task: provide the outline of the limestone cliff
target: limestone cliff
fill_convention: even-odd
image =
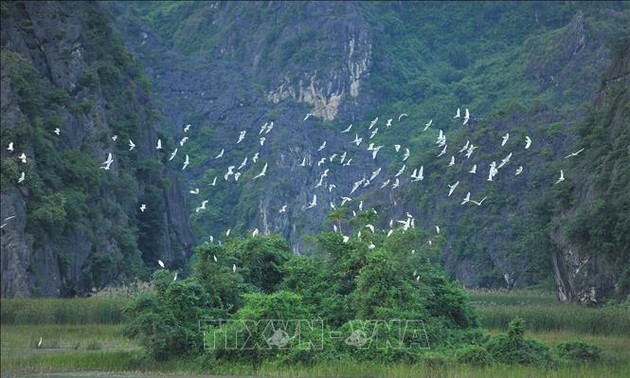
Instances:
[[[154,147],[158,138],[142,73],[109,27],[106,16],[92,3],[44,2],[2,2],[2,76],[1,95],[2,159],[1,219],[2,296],[58,296],[88,293],[106,286],[147,276],[156,266],[157,257],[165,260],[173,267],[183,266],[192,242],[192,235],[182,211],[185,203],[176,179],[160,162],[161,154]],[[159,214],[158,208],[167,206],[169,211],[149,222],[138,208],[145,202],[147,213]],[[114,156],[110,170],[100,169],[110,152]],[[160,238],[148,238],[138,234],[138,230],[153,234],[159,232]],[[129,151],[128,145],[130,138],[138,145],[134,151]]]

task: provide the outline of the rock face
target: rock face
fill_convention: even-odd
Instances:
[[[630,186],[630,132],[628,125],[630,113],[630,35],[619,44],[617,54],[605,76],[592,113],[580,133],[580,142],[584,149],[582,162],[576,165],[576,172],[582,172],[584,179],[577,182],[572,194],[576,203],[562,212],[554,219],[551,237],[557,248],[553,256],[554,275],[560,300],[575,301],[590,304],[600,304],[608,298],[627,299],[630,292],[629,277],[630,225],[627,211],[630,207],[630,200],[627,193]]]
[[[82,295],[104,286],[144,277],[155,268],[158,256],[174,267],[183,266],[194,242],[185,215],[183,198],[176,176],[162,165],[160,152],[154,149],[158,136],[154,127],[146,89],[141,86],[141,72],[112,32],[103,13],[93,3],[35,2],[13,2],[2,6],[2,84],[1,88],[2,160],[1,219],[2,297]],[[160,207],[168,207],[169,211],[152,223],[145,220],[139,209],[140,203],[147,203],[147,213]],[[146,229],[158,229],[162,238],[141,238],[136,231]],[[111,152],[114,160],[110,170],[99,169]],[[138,148],[128,151],[128,139],[133,139]],[[24,152],[27,158],[24,164],[18,157]],[[17,182],[23,171],[26,180]],[[14,146],[13,152],[7,149],[10,143]]]

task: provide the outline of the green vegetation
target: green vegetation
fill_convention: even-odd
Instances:
[[[418,363],[398,362],[359,361],[350,357],[339,357],[334,360],[304,364],[287,363],[286,357],[275,362],[265,361],[256,370],[251,363],[209,359],[205,356],[157,360],[146,354],[135,342],[124,335],[124,324],[111,323],[107,316],[89,316],[89,323],[80,317],[84,314],[96,313],[93,309],[105,309],[114,302],[128,303],[128,299],[100,297],[77,299],[46,299],[2,300],[1,307],[3,311],[0,337],[2,345],[2,373],[46,373],[80,371],[117,372],[133,376],[150,376],[159,372],[192,376],[196,374],[253,375],[263,377],[360,376],[390,377],[426,375],[450,377],[518,377],[545,376],[561,377],[624,376],[630,370],[628,345],[630,332],[623,331],[608,335],[594,334],[563,318],[557,320],[565,322],[561,331],[530,331],[530,319],[524,318],[524,334],[521,322],[519,327],[505,328],[506,334],[500,334],[497,328],[484,325],[486,342],[464,346],[453,352],[426,351]],[[552,367],[525,365],[499,364],[489,350],[493,340],[504,340],[511,338],[521,343],[536,338],[557,360]],[[249,317],[256,308],[271,310],[281,303],[293,303],[298,297],[283,290],[274,295],[254,294],[244,315]],[[511,303],[514,307],[530,305],[541,300],[542,294],[529,292],[493,293],[489,295],[495,303]],[[566,308],[564,304],[545,303],[539,311],[549,311],[551,319],[562,313],[555,308]],[[6,321],[5,314],[17,314],[32,321]],[[55,313],[68,312],[62,318],[42,317],[43,309]],[[114,306],[121,312],[111,317],[119,319],[123,316],[120,306]],[[486,306],[487,311],[498,310],[499,306]],[[474,293],[475,300],[479,301],[484,294]],[[41,349],[36,347],[41,336],[43,341]],[[268,316],[261,311],[260,316]]]

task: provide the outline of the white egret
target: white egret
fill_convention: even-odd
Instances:
[[[54,131],[55,134],[59,136],[60,134],[60,128],[55,128]]]
[[[471,202],[477,205],[477,206],[481,206],[481,205],[485,200],[488,197],[484,197],[481,201],[477,202],[478,201],[470,200],[470,202]]]
[[[111,163],[113,162],[113,158],[112,153],[109,153],[106,161],[102,163],[103,166],[99,168],[106,170],[109,170],[110,168]]]
[[[560,170],[560,176],[557,181],[556,181],[554,185],[559,183],[565,180],[564,173],[563,175],[563,170]]]
[[[461,118],[460,108],[457,108],[456,115],[452,118]]]
[[[157,140],[156,149],[158,150],[162,149],[162,146],[161,139],[159,139]]]
[[[200,191],[199,188],[196,188],[191,190],[188,192],[195,195],[199,194]]]
[[[245,136],[247,131],[241,131],[239,135],[239,137],[236,143],[237,144],[238,144],[244,140]]]
[[[310,209],[316,206],[317,204],[317,197],[315,193],[313,196],[313,198],[311,202],[308,206],[307,209]]]
[[[188,132],[191,126],[191,124],[187,124],[184,128],[183,130],[185,133]]]
[[[27,161],[27,155],[26,157],[25,153],[23,153],[17,158],[22,161],[21,162],[25,164]]]
[[[568,154],[570,155],[565,156],[565,159],[576,156],[579,154],[583,151],[584,151],[584,148],[581,149],[575,152]]]
[[[189,157],[186,153],[185,158],[185,160],[183,165],[182,170],[186,169],[189,164],[190,164],[189,159]]]
[[[18,179],[18,184],[23,183],[21,182],[25,181],[25,172],[21,172],[21,174],[19,178]]]
[[[520,165],[516,170],[515,175],[520,175],[522,173],[523,169],[522,165],[521,167]]]
[[[532,141],[530,137],[528,136],[526,136],[525,139],[525,147],[523,148],[528,149],[531,145]]]
[[[424,128],[423,131],[425,131],[432,125],[433,119],[432,119],[427,123],[426,123]]]
[[[279,211],[279,213],[283,213],[286,212],[287,208],[287,207],[286,203],[285,205],[283,205]]]
[[[404,113],[401,113],[398,117],[398,121],[400,122],[402,117],[408,117],[408,114]]]
[[[14,143],[12,142],[10,142],[7,148],[7,149],[9,152],[13,152],[14,150]]]
[[[163,261],[158,259],[158,261],[157,261],[159,265],[161,268],[165,268],[165,263],[164,265]]]
[[[476,172],[477,166],[475,163],[469,172],[470,173],[475,174]]]
[[[326,143],[328,142],[324,141],[319,147],[317,151],[318,151],[318,152],[322,150],[326,147]]]
[[[209,185],[212,186],[216,186],[217,178],[217,176],[215,176],[211,184]]]
[[[353,125],[351,123],[347,128],[342,131],[341,133],[348,133],[351,129]]]
[[[135,147],[135,145],[131,139],[129,139],[129,151],[133,150]]]
[[[140,209],[141,212],[144,212],[146,209],[146,204],[142,203],[144,204],[141,204]]]
[[[470,201],[470,194],[471,194],[469,191],[461,203],[461,205],[463,205],[468,202]]]
[[[219,154],[218,154],[213,158],[216,159],[221,158],[223,156],[225,149],[222,149]]]
[[[178,151],[178,150],[176,147],[175,149],[171,154],[168,160],[170,161],[173,160],[176,155]]]
[[[458,181],[452,185],[447,185],[450,189],[449,188],[449,192],[448,196],[450,197],[453,192],[458,185],[459,185],[460,181]]]
[[[510,136],[509,133],[507,133],[502,137],[502,141],[501,146],[504,146],[507,142],[508,141]]]

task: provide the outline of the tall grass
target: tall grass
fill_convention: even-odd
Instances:
[[[533,331],[546,331],[569,330],[580,333],[598,335],[630,335],[630,309],[621,307],[590,308],[573,304],[558,304],[554,305],[496,306],[481,306],[477,308],[483,328],[506,330],[510,321],[518,316],[526,320],[526,329]]]
[[[0,299],[0,308],[1,324],[118,324],[124,321],[123,309],[130,303],[130,299],[113,297],[100,297],[96,298],[26,298]]]

